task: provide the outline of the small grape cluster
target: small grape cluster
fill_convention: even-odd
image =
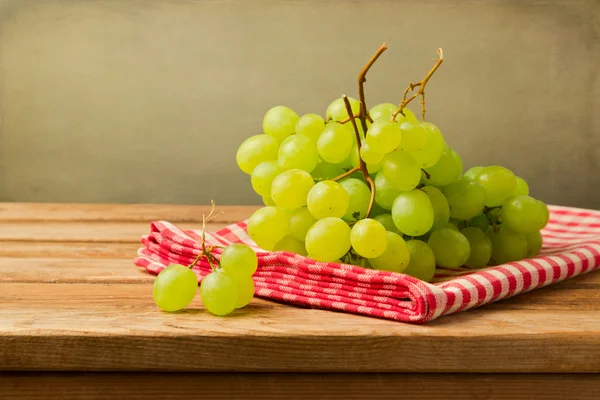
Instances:
[[[229,314],[236,309],[244,307],[250,303],[254,296],[255,290],[254,282],[252,277],[258,266],[257,254],[249,247],[243,244],[233,244],[224,248],[218,262],[212,252],[212,248],[207,249],[203,244],[203,251],[190,266],[175,264],[169,266],[160,272],[154,283],[153,290],[153,295],[155,302],[160,309],[171,312],[178,311],[188,306],[195,299],[198,289],[198,281],[196,275],[191,269],[202,257],[206,257],[213,270],[203,278],[200,285],[200,295],[205,308],[214,315],[224,316]]]
[[[529,196],[528,183],[507,169],[499,166],[474,167],[463,173],[462,159],[448,144],[437,125],[425,121],[425,86],[444,58],[440,48],[440,59],[422,81],[409,85],[399,106],[389,103],[378,104],[367,111],[363,86],[367,70],[385,49],[385,44],[359,74],[359,100],[344,96],[330,103],[323,117],[313,113],[300,116],[287,106],[275,106],[267,111],[262,122],[263,133],[248,138],[238,148],[236,159],[238,167],[250,176],[252,187],[262,197],[265,207],[259,209],[248,220],[248,234],[262,249],[273,251],[288,251],[326,262],[343,262],[370,268],[406,273],[425,281],[432,280],[436,267],[455,268],[463,266],[475,268],[518,260],[537,255],[542,245],[540,230],[548,223],[549,213],[545,204]],[[407,106],[417,96],[421,96],[421,122]],[[418,88],[417,92],[407,98],[408,94]]]

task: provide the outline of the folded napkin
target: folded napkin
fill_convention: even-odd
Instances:
[[[213,233],[206,232],[206,246],[221,246],[241,242],[253,247],[258,254],[259,266],[254,276],[256,296],[299,306],[339,311],[412,323],[424,323],[440,317],[487,304],[592,271],[600,267],[600,211],[550,206],[550,221],[543,231],[543,247],[538,257],[478,270],[459,269],[455,270],[437,270],[433,283],[427,283],[404,274],[367,269],[350,265],[319,262],[289,252],[268,252],[260,249],[247,235],[245,220]],[[168,265],[175,263],[190,265],[201,252],[201,230],[182,231],[168,221],[157,221],[150,224],[150,233],[142,238],[143,247],[139,249],[135,264],[156,275]],[[193,269],[200,281],[211,269],[204,257]],[[212,252],[218,260],[222,250],[216,247]]]

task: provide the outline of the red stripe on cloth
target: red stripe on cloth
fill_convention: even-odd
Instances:
[[[549,224],[543,231],[543,249],[538,257],[474,271],[466,268],[436,270],[436,279],[441,281],[431,284],[403,274],[366,269],[350,265],[318,262],[295,254],[284,252],[269,252],[259,249],[248,235],[246,221],[241,221],[215,232],[206,232],[207,246],[224,246],[234,243],[245,243],[257,251],[259,266],[254,276],[256,296],[292,305],[351,313],[412,323],[424,323],[449,314],[463,311],[523,293],[595,270],[600,267],[600,211],[549,206],[551,216]],[[183,231],[167,221],[156,221],[150,224],[150,233],[141,237],[142,245],[133,263],[156,275],[170,264],[177,263],[188,265],[201,253],[201,230]],[[204,258],[192,269],[200,281],[211,270]],[[212,251],[218,261],[223,250],[215,247]]]

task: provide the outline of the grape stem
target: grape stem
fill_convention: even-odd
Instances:
[[[366,135],[367,129],[367,120],[372,123],[373,122],[371,118],[368,114],[367,109],[364,88],[364,83],[366,83],[366,75],[370,68],[381,55],[387,48],[387,44],[383,43],[363,68],[358,76],[358,91],[360,104],[359,117],[360,118],[363,130]],[[347,112],[349,116],[354,114],[351,109]]]
[[[340,121],[338,122],[341,124],[343,124],[347,123],[351,121],[351,119],[360,118],[360,112],[359,114],[355,114],[351,117],[347,117],[347,118]],[[368,116],[369,122],[373,122],[370,116]]]
[[[427,179],[431,179],[431,174],[426,171],[425,169],[421,169]]]
[[[354,167],[343,174],[339,176],[332,179],[330,180],[334,181],[338,181],[347,177],[360,170],[360,168],[361,167],[358,166]]]
[[[200,253],[188,268],[192,268],[200,261],[203,256],[205,256],[213,272],[216,271],[215,265],[218,265],[218,263],[212,252],[216,248],[221,246],[212,246],[206,247],[206,241],[205,237],[206,227],[206,223],[217,216],[222,214],[222,212],[215,214],[215,204],[214,200],[211,200],[211,209],[207,217],[202,216],[202,231],[201,244],[202,248]]]
[[[351,122],[355,132],[356,137],[357,149],[359,154],[358,158],[359,164],[356,168],[360,169],[366,182],[368,183],[370,188],[371,194],[369,205],[364,218],[368,218],[370,214],[374,204],[375,194],[375,186],[374,182],[370,176],[368,172],[367,166],[363,159],[360,156],[361,140],[360,135],[357,124],[355,119],[352,119]],[[346,95],[342,95],[348,114],[349,115],[353,114],[352,113],[351,105]],[[353,170],[347,171],[349,172]],[[366,127],[365,130],[366,133]]]
[[[437,61],[430,71],[427,74],[420,82],[414,83],[411,82],[404,92],[403,100],[399,105],[398,109],[392,113],[392,121],[396,120],[398,114],[403,114],[403,109],[412,101],[419,96],[422,96],[421,103],[421,116],[423,121],[425,118],[425,87],[428,81],[443,62],[443,51],[440,47],[438,50],[439,57]],[[418,86],[419,90],[407,99],[407,94],[417,88]]]

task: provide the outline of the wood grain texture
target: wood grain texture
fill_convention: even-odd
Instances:
[[[0,242],[0,257],[37,258],[41,257],[48,258],[69,258],[73,259],[90,258],[115,258],[126,259],[130,261],[135,257],[137,250],[142,246],[141,241],[125,243],[87,242],[65,242],[23,241],[13,240],[15,241]]]
[[[347,314],[293,307],[256,299],[248,306],[225,318],[215,317],[204,310],[197,298],[186,311],[171,314],[158,311],[152,300],[150,284],[78,284],[9,283],[0,285],[0,370],[115,370],[341,372],[600,372],[600,303],[596,301],[596,308],[582,311],[567,311],[551,304],[535,309],[479,309],[447,317],[422,326],[405,324]]]
[[[160,373],[8,373],[0,376],[0,399],[23,400],[83,399],[88,400],[114,399],[149,400],[157,399],[187,400],[203,398],[219,400],[267,400],[274,399],[302,400],[312,398],[336,400],[381,399],[398,399],[493,400],[536,399],[555,400],[567,399],[594,400],[600,397],[600,380],[596,375],[582,374],[561,375],[465,374],[458,375],[436,374],[275,374]]]

